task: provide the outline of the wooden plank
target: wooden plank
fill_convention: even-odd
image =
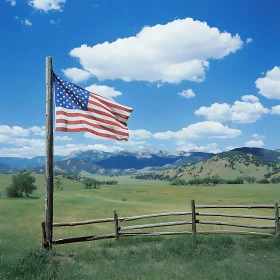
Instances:
[[[195,234],[196,234],[196,213],[195,200],[192,200],[191,202],[192,218],[192,233]]]
[[[120,232],[118,233],[122,236],[154,236],[173,235],[177,235],[192,234],[192,232],[190,231],[182,231],[180,232],[127,232]]]
[[[264,236],[271,237],[275,236],[273,234],[257,232],[238,231],[221,230],[217,230],[213,231],[199,231],[196,233],[201,234],[225,234],[242,235],[249,235]]]
[[[78,237],[62,239],[60,239],[53,241],[53,245],[58,245],[72,243],[82,242],[89,241],[105,239],[115,238],[115,234],[113,233],[109,233],[111,234],[94,235],[90,236]]]
[[[56,227],[70,227],[82,225],[92,224],[103,223],[110,222],[114,222],[114,218],[107,218],[103,219],[89,220],[77,222],[70,222],[54,223],[53,226]]]
[[[168,222],[164,223],[150,224],[139,225],[133,226],[122,227],[119,229],[124,231],[128,230],[140,229],[147,228],[163,227],[166,226],[174,226],[181,225],[192,224],[192,222],[190,221],[177,221],[175,222]]]
[[[220,225],[231,226],[239,227],[250,228],[267,229],[274,229],[275,227],[275,225],[253,225],[234,223],[227,222],[213,221],[203,221],[198,220],[197,223],[202,224]]]
[[[279,216],[279,210],[278,201],[276,201],[274,202],[274,206],[275,222],[275,232],[276,236],[279,235],[280,231]]]
[[[203,216],[213,216],[230,217],[243,218],[260,219],[269,220],[273,220],[276,218],[272,216],[264,216],[248,215],[231,214],[214,213],[196,213],[196,215]]]
[[[255,209],[266,208],[273,209],[274,207],[274,205],[270,204],[265,204],[259,205],[255,204],[257,205],[197,205],[196,207],[197,209],[214,208],[240,208]]]
[[[115,238],[118,239],[119,237],[119,232],[118,219],[118,215],[116,211],[117,210],[114,210],[114,214],[115,228]]]
[[[140,219],[156,217],[171,216],[189,215],[191,215],[191,212],[170,212],[166,213],[150,214],[138,216],[126,217],[118,217],[119,221],[124,222],[132,221]]]

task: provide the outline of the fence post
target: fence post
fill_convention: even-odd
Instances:
[[[43,222],[41,223],[42,233],[42,245],[43,249],[47,249],[46,235],[45,222]]]
[[[280,230],[279,217],[279,210],[278,201],[274,201],[274,206],[275,222],[275,232],[276,236],[280,234]]]
[[[195,234],[197,233],[196,226],[196,214],[195,209],[196,211],[195,206],[195,200],[191,200],[191,204],[192,218],[192,233]]]
[[[118,219],[118,215],[115,209],[114,211],[114,215],[115,229],[115,238],[118,239],[119,237],[119,232]]]

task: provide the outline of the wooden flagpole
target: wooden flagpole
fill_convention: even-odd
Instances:
[[[54,185],[53,176],[53,97],[52,93],[53,87],[52,58],[49,55],[46,59],[46,163],[46,168],[45,172],[46,184],[45,209],[45,215],[46,221],[45,223],[46,239],[44,243],[44,249],[48,250],[52,249],[53,222],[53,189]]]

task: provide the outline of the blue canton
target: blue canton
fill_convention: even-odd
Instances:
[[[90,94],[90,92],[75,85],[67,81],[66,81],[55,75],[54,76],[54,81],[55,97],[56,107],[62,107],[66,109],[75,109],[87,111],[88,105],[88,101]]]

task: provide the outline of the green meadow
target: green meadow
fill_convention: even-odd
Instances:
[[[44,175],[35,175],[37,188],[32,198],[12,199],[6,197],[5,188],[11,183],[11,175],[0,174],[0,279],[130,279],[258,279],[280,279],[280,273],[278,268],[280,252],[280,238],[221,235],[213,236],[193,235],[153,237],[122,237],[118,240],[113,239],[54,246],[51,253],[44,252],[41,248],[42,237],[41,224],[44,220]],[[274,200],[280,200],[280,184],[263,185],[259,184],[229,185],[218,185],[214,187],[172,186],[167,182],[161,181],[137,180],[126,177],[96,177],[101,180],[116,180],[120,183],[116,186],[106,186],[99,189],[86,190],[82,184],[75,181],[63,180],[63,191],[54,191],[54,222],[69,222],[112,217],[115,209],[120,217],[174,211],[190,211],[190,201],[195,198],[196,204],[272,204]],[[69,228],[54,228],[54,239],[114,232],[114,223],[80,226]],[[186,216],[147,219],[121,224],[128,225],[191,219]],[[273,216],[273,210],[228,210],[222,209],[216,211],[233,213],[256,214]],[[156,231],[170,231],[191,230],[190,224],[173,227],[152,229]],[[273,221],[234,219],[238,223],[273,224]],[[221,226],[209,226],[197,225],[198,230],[215,229],[227,229]],[[208,220],[234,221],[217,217]],[[273,232],[273,230],[260,230],[264,232]]]

